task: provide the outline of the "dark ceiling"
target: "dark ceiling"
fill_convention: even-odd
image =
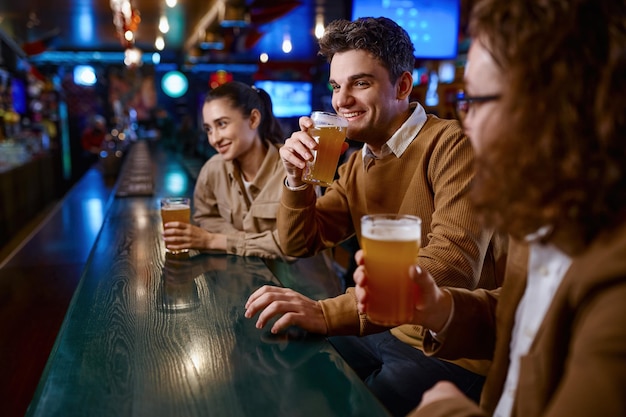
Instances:
[[[168,59],[209,54],[211,60],[225,59],[227,55],[242,61],[259,59],[251,45],[256,45],[272,36],[272,32],[294,31],[294,52],[299,37],[312,38],[316,13],[321,13],[326,23],[331,20],[349,17],[351,0],[179,0],[174,8],[167,7],[164,0],[131,0],[140,20],[135,31],[135,46],[145,53],[155,52],[154,42],[159,32],[159,19],[164,13],[168,18],[170,29],[164,36],[165,48],[161,54]],[[0,30],[29,55],[35,56],[43,50],[60,52],[65,51],[80,52],[97,51],[105,53],[124,51],[124,43],[114,24],[110,0],[2,0],[0,7]],[[238,4],[246,6],[248,25],[242,28],[221,28],[218,21],[223,14],[225,6]],[[205,29],[213,32],[216,28],[225,38],[225,51],[207,51],[199,48]]]
[[[161,53],[161,62],[258,62],[260,51],[275,51],[270,60],[297,61],[303,62],[314,58],[317,50],[314,34],[316,18],[323,17],[324,24],[339,18],[350,18],[353,0],[178,0],[174,8],[166,7],[166,0],[130,0],[140,19],[135,30],[134,46],[143,52],[144,60],[154,52],[160,17],[166,15],[171,29],[164,35],[165,47]],[[68,61],[101,60],[118,60],[125,48],[121,34],[116,30],[111,4],[123,0],[0,0],[0,36],[9,39],[34,62],[61,63]],[[227,6],[244,6],[248,24],[244,27],[221,27],[220,22]],[[206,47],[206,32],[219,34],[224,40],[223,47]],[[460,27],[464,30],[469,9],[475,0],[461,0]],[[290,54],[284,54],[279,50],[284,33],[289,33],[294,47]],[[437,0],[419,0],[428,2]]]

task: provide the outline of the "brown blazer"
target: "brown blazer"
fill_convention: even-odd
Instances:
[[[528,353],[521,360],[520,378],[512,414],[515,417],[529,417],[626,416],[626,223],[595,240],[585,252],[574,258],[571,266],[558,289]],[[511,242],[505,280],[502,289],[494,291],[451,289],[455,304],[455,313],[444,344],[437,344],[429,335],[425,341],[425,352],[445,358],[456,358],[460,356],[487,358],[493,353],[493,360],[483,391],[479,408],[469,400],[463,399],[436,402],[411,413],[410,417],[459,416],[487,416],[492,414],[501,395],[509,363],[509,350],[516,309],[525,289],[528,248],[525,244]]]

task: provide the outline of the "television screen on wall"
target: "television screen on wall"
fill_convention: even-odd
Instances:
[[[265,90],[271,96],[273,107],[273,111],[276,117],[283,118],[298,117],[311,114],[312,108],[312,83],[300,81],[286,81],[264,80],[255,82],[255,87]]]
[[[22,115],[26,114],[28,109],[27,106],[27,96],[26,85],[24,81],[18,78],[12,78],[11,82],[12,96],[12,100],[13,110],[18,113]]]
[[[407,31],[415,47],[415,56],[419,59],[451,59],[456,57],[457,53],[459,28],[460,4],[459,0],[353,0],[352,19],[363,17],[387,17],[396,22]]]

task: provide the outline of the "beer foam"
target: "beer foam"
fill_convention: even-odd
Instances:
[[[421,234],[421,228],[413,222],[398,220],[377,220],[376,222],[363,225],[361,233],[365,238],[376,240],[399,241],[407,241],[420,240]]]
[[[185,204],[169,204],[171,205],[164,206],[163,205],[162,210],[171,211],[176,210],[180,210],[189,209],[189,205]]]
[[[348,127],[348,121],[344,118],[335,114],[323,112],[314,112],[311,116],[313,120],[316,127]]]

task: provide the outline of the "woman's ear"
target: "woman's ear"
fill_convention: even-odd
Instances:
[[[249,121],[251,129],[255,129],[256,130],[259,126],[261,122],[261,114],[259,110],[257,109],[253,109],[250,114]]]

